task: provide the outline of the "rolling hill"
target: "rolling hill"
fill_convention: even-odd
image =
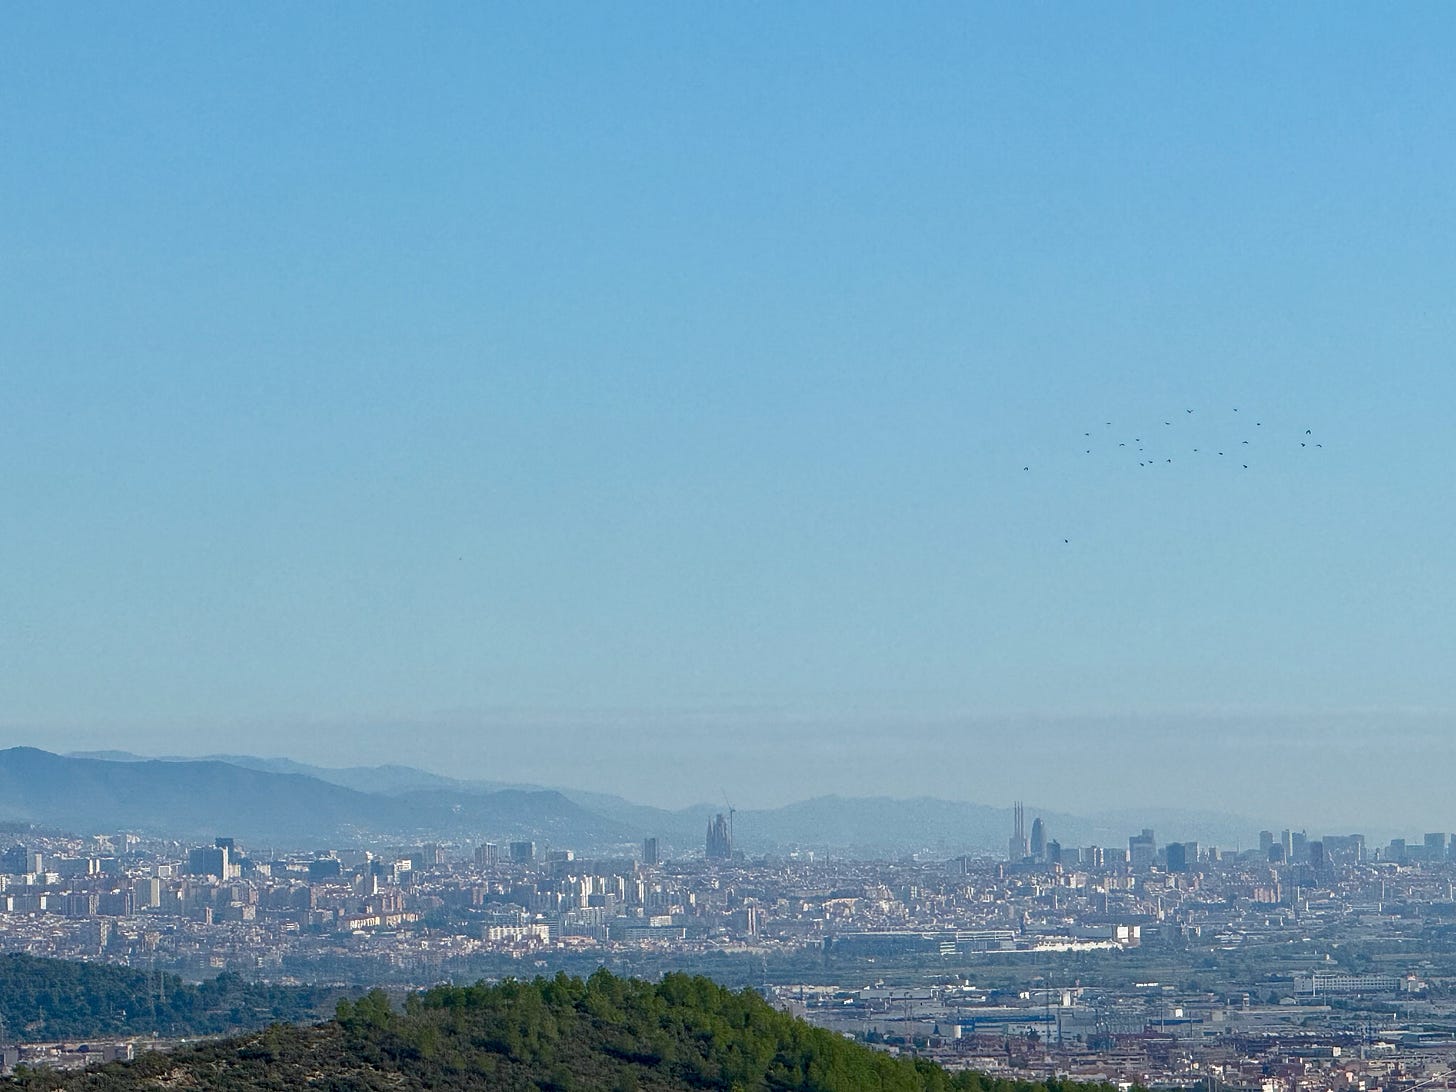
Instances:
[[[519,838],[594,846],[630,840],[634,835],[551,790],[510,789],[476,792],[418,791],[400,796],[363,792],[299,773],[278,773],[216,760],[116,761],[59,755],[20,746],[0,752],[0,820],[22,821],[84,833],[128,829],[162,836],[209,840],[221,833],[255,842],[300,847],[354,843],[380,838]]]
[[[0,1087],[108,1092],[150,1089],[257,1089],[450,1090],[492,1092],[627,1092],[767,1092],[792,1089],[811,1092],[1054,1092],[1111,1092],[1110,1086],[1078,1085],[1053,1079],[1039,1085],[986,1078],[969,1070],[953,1073],[923,1059],[891,1056],[779,1012],[751,991],[732,992],[706,979],[671,973],[657,983],[618,978],[601,969],[585,981],[567,976],[469,987],[441,986],[409,997],[401,1013],[381,991],[338,1004],[337,1019],[311,1027],[275,1025],[259,1033],[141,1057],[79,1073],[26,1073],[2,1083]]]

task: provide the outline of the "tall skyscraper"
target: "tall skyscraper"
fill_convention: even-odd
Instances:
[[[732,837],[728,821],[722,813],[718,813],[708,825],[706,836],[706,857],[710,860],[729,860],[732,856]]]
[[[212,875],[224,880],[228,879],[229,851],[226,846],[199,847],[188,850],[186,871],[188,875],[202,876]]]
[[[1038,817],[1033,820],[1030,838],[1030,855],[1039,862],[1046,859],[1047,840],[1045,827],[1042,818]]]
[[[643,839],[642,848],[642,863],[647,866],[655,866],[660,863],[659,840],[655,837],[648,837]]]
[[[1128,857],[1130,865],[1134,870],[1142,871],[1152,867],[1156,860],[1156,845],[1154,831],[1145,827],[1139,835],[1130,836],[1129,841]]]
[[[475,851],[475,861],[477,869],[484,869],[494,867],[498,862],[498,844],[491,842],[486,842],[477,847]]]
[[[1166,848],[1167,868],[1170,873],[1179,873],[1186,872],[1188,868],[1188,859],[1186,844],[1173,842],[1168,844]]]

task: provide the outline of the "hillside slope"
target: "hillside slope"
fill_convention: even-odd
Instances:
[[[28,1041],[97,1038],[157,1033],[168,1036],[214,1035],[260,1027],[276,1022],[316,1020],[336,992],[321,988],[272,986],[247,981],[228,973],[193,986],[174,975],[103,964],[57,960],[13,953],[0,956],[0,1027],[16,1038]]]
[[[204,1090],[247,1089],[451,1090],[653,1092],[800,1090],[814,1092],[1031,1092],[1033,1086],[986,1079],[974,1073],[951,1073],[925,1061],[891,1057],[778,1012],[750,991],[735,993],[704,979],[671,974],[657,984],[621,979],[599,970],[586,981],[564,977],[461,988],[443,986],[409,998],[403,1013],[392,1011],[386,996],[376,991],[355,1003],[340,1002],[337,1020],[311,1028],[276,1026],[260,1033],[73,1075],[25,1073],[0,1087],[111,1092],[173,1088]],[[1036,1092],[1111,1091],[1106,1088],[1049,1082]]]

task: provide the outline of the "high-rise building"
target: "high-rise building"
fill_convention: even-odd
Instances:
[[[186,870],[188,874],[198,876],[214,876],[224,880],[228,878],[229,850],[224,845],[215,847],[199,847],[188,850]]]
[[[536,847],[534,841],[513,841],[509,843],[510,860],[514,863],[521,864],[534,862],[536,852]]]
[[[642,848],[642,863],[647,866],[657,866],[660,862],[659,839],[655,837],[648,837],[643,839]]]
[[[153,877],[142,877],[134,881],[133,885],[134,907],[139,908],[158,908],[161,904],[161,882],[159,878]]]
[[[1275,838],[1273,832],[1268,830],[1264,830],[1259,832],[1259,851],[1262,858],[1267,859],[1271,848],[1275,842]]]
[[[1128,858],[1131,867],[1135,870],[1145,870],[1151,867],[1156,861],[1156,843],[1153,829],[1144,828],[1141,833],[1129,837]]]
[[[721,812],[708,824],[706,836],[706,857],[710,860],[729,860],[732,856],[732,832],[728,821]]]
[[[1445,861],[1447,857],[1447,837],[1445,833],[1428,833],[1424,835],[1425,859],[1429,862]]]
[[[1308,843],[1308,862],[1312,869],[1319,870],[1323,868],[1326,863],[1324,842],[1316,840]]]
[[[477,869],[485,869],[494,867],[498,862],[499,856],[497,843],[487,842],[477,847],[475,851],[475,864]]]
[[[1044,861],[1046,857],[1047,840],[1045,827],[1042,818],[1038,817],[1033,820],[1030,838],[1030,854],[1036,861]]]
[[[1167,869],[1171,873],[1182,873],[1188,870],[1187,846],[1183,843],[1172,842],[1168,844],[1166,848]]]

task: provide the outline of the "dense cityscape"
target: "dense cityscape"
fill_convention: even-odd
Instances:
[[[35,835],[0,856],[0,941],[7,952],[111,962],[198,979],[225,972],[276,983],[392,984],[407,987],[598,966],[645,973],[695,965],[757,987],[781,1007],[845,1034],[947,1063],[1024,1077],[1053,1074],[1160,1085],[1215,1084],[1266,1091],[1409,1086],[1456,1062],[1456,939],[1456,838],[1437,832],[1372,848],[1360,834],[1309,836],[1305,831],[1262,831],[1258,847],[1235,853],[1190,842],[1159,842],[1152,829],[1131,833],[1125,846],[1067,847],[1017,805],[1006,853],[933,860],[864,861],[745,855],[733,846],[732,815],[714,817],[699,852],[665,860],[654,837],[617,857],[586,857],[524,841],[338,849],[269,859],[223,835],[211,845],[184,845],[124,833],[83,838]]]

